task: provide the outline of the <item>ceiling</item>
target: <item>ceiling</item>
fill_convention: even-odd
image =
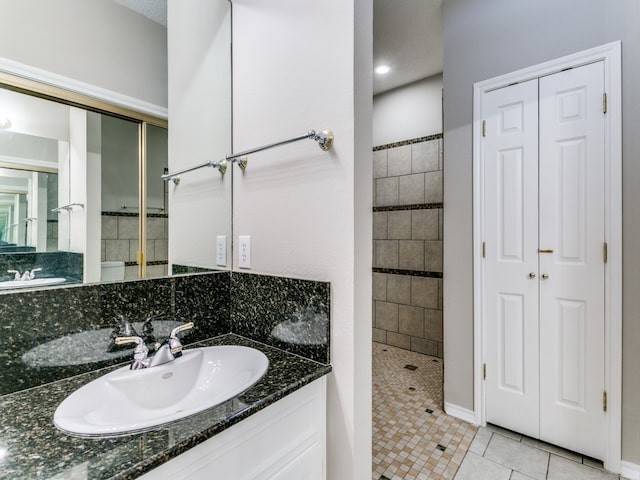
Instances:
[[[374,24],[373,59],[374,67],[385,63],[393,69],[385,75],[374,74],[373,87],[374,95],[443,72],[442,7],[443,0],[374,0]]]
[[[166,27],[167,25],[167,0],[113,0],[116,2],[149,18],[155,22]]]
[[[373,85],[374,95],[443,72],[442,14],[442,0],[374,0],[374,28],[373,59],[374,67],[381,64],[386,64],[392,67],[391,71],[384,75],[374,74]],[[113,0],[116,2],[141,14],[162,25],[167,26],[167,0]]]

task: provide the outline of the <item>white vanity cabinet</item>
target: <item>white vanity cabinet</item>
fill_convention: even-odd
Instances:
[[[309,384],[140,477],[144,480],[172,479],[206,480],[215,479],[252,480],[264,479],[276,480],[320,480],[326,478],[326,376]]]

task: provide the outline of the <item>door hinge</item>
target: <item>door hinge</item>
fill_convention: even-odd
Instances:
[[[487,370],[486,363],[484,363],[483,366],[483,380],[486,380]]]
[[[605,391],[603,391],[603,411],[606,412],[607,412],[607,392]]]
[[[486,243],[484,242],[482,242],[482,257],[485,258],[486,258]]]
[[[603,259],[604,263],[607,263],[608,259],[608,244],[605,242],[603,245]]]
[[[485,137],[486,137],[486,122],[484,119],[482,122],[482,136]]]
[[[605,93],[603,93],[603,113],[606,114],[607,112],[607,94]]]

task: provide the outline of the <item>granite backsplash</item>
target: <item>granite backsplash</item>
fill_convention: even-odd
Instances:
[[[69,377],[107,366],[128,361],[132,355],[132,349],[108,352],[110,333],[125,318],[141,333],[142,322],[151,315],[160,315],[155,330],[156,336],[164,336],[173,325],[194,321],[194,328],[180,335],[186,345],[231,332],[311,359],[325,364],[329,364],[329,341],[330,283],[226,271],[112,283],[82,285],[0,294],[0,327],[2,331],[0,354],[3,370],[0,380],[0,395],[6,394]]]

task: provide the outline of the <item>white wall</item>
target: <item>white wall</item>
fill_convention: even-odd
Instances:
[[[444,136],[445,154],[444,191],[446,207],[444,225],[445,256],[444,267],[445,401],[469,409],[473,408],[473,371],[472,206],[472,89],[473,83],[616,40],[622,40],[623,62],[623,242],[624,246],[623,257],[623,369],[622,458],[640,465],[640,373],[639,322],[640,302],[640,256],[634,247],[640,243],[640,190],[637,185],[640,174],[640,163],[637,158],[640,147],[640,137],[636,133],[640,127],[640,41],[637,31],[640,20],[640,4],[634,0],[621,0],[614,2],[603,0],[584,1],[580,0],[517,2],[510,0],[447,0],[443,6],[444,35]]]
[[[173,172],[210,161],[218,161],[231,152],[231,96],[230,5],[227,0],[183,0],[168,3],[169,109],[171,124],[169,131],[169,171]],[[216,267],[215,244],[217,235],[227,235],[227,256],[230,267],[231,237],[231,164],[228,173],[223,176],[216,170],[208,167],[182,175],[179,186],[169,181],[169,264]]]
[[[110,0],[59,0],[53,1],[31,0],[0,0],[0,58],[5,58],[161,106],[167,106],[167,79],[166,28]]]
[[[371,254],[371,77],[372,19],[371,2],[327,0],[319,8],[316,2],[293,0],[235,0],[233,5],[234,33],[234,147],[237,151],[298,135],[312,129],[331,128],[335,135],[335,147],[323,153],[313,141],[307,140],[249,156],[249,169],[241,176],[234,170],[234,236],[251,235],[252,272],[298,277],[331,282],[331,359],[333,370],[328,383],[328,479],[365,479],[371,476]]]
[[[377,146],[420,137],[442,133],[442,73],[374,96],[373,103],[373,145]]]

